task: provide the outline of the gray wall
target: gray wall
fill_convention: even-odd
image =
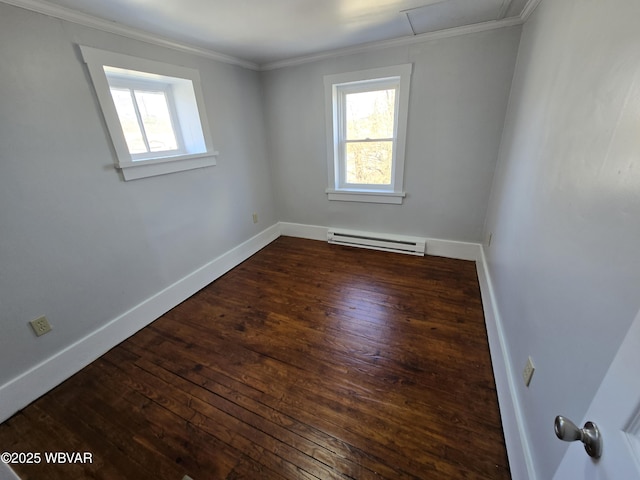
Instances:
[[[270,167],[267,160],[260,80],[258,73],[83,27],[0,3],[0,327],[0,385],[29,369],[277,221],[271,189]],[[214,143],[220,154],[215,167],[127,182],[123,182],[113,167],[114,154],[89,79],[77,48],[77,43],[199,69]],[[26,322],[44,313],[49,318],[54,331],[37,339]],[[260,215],[258,225],[251,223],[254,210]]]
[[[537,369],[528,390],[519,381],[518,390],[539,478],[550,479],[568,445],[557,440],[553,432],[553,418],[560,413],[580,422],[607,369],[640,306],[640,28],[640,3],[634,0],[614,0],[606,2],[571,0],[543,0],[524,27],[499,162],[485,233],[494,233],[487,257],[514,367],[519,374],[531,354]]]
[[[334,58],[263,73],[265,108],[270,157],[274,168],[274,184],[280,221],[416,235],[453,240],[478,242],[482,240],[482,233],[518,45],[520,27],[514,27]],[[413,62],[405,167],[405,189],[408,195],[402,206],[328,201],[325,191],[328,185],[323,75]]]

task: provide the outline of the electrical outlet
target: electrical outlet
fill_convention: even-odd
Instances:
[[[45,316],[42,316],[29,322],[34,331],[37,336],[43,335],[51,331],[51,327]]]
[[[253,222],[254,224],[258,223],[258,215],[257,213],[253,213]]]
[[[535,370],[531,357],[529,355],[527,362],[527,363],[523,371],[523,377],[525,385],[526,386],[528,387],[530,383]]]

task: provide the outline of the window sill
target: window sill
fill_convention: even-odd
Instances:
[[[340,190],[328,189],[326,191],[329,201],[345,201],[354,202],[373,203],[396,204],[402,204],[406,193],[404,192],[390,192],[368,191]]]
[[[216,165],[216,159],[218,151],[195,154],[191,154],[129,162],[121,162],[115,167],[122,171],[125,181],[172,173]]]

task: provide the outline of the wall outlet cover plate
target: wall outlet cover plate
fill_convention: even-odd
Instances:
[[[41,336],[51,331],[51,327],[45,316],[40,317],[35,319],[29,322],[34,331],[37,336]]]
[[[531,357],[529,355],[527,362],[527,363],[523,371],[523,379],[526,387],[527,386],[528,387],[531,381],[535,368]]]

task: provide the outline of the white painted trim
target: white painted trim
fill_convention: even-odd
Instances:
[[[505,18],[507,12],[511,5],[512,1],[513,0],[503,0],[503,3],[498,15],[496,19],[499,20]]]
[[[323,241],[327,241],[327,237],[328,227],[284,222],[280,222],[279,225],[281,235],[286,236],[300,238]]]
[[[81,25],[133,39],[183,52],[242,67],[253,70],[259,70],[259,65],[253,62],[217,52],[213,50],[192,45],[121,24],[103,19],[68,8],[41,0],[0,0],[4,3]]]
[[[536,8],[541,2],[541,0],[529,0],[520,15],[520,16],[522,23],[525,23],[534,11]]]
[[[234,248],[221,255],[93,332],[0,387],[0,422],[4,421],[19,410],[38,398],[132,335],[242,262],[280,236],[280,224],[275,224]]]
[[[327,189],[326,192],[330,201],[342,201],[368,203],[398,204],[402,204],[403,200],[406,196],[406,192],[380,192],[358,191],[349,191],[343,190]]]
[[[217,164],[216,159],[218,152],[213,150],[213,152],[193,155],[183,155],[174,157],[138,162],[120,162],[114,167],[121,170],[124,178],[126,181],[189,170],[214,166]]]
[[[477,243],[448,240],[430,238],[426,238],[426,243],[427,247],[426,254],[428,255],[465,260],[477,261],[479,259],[481,252],[481,246]]]
[[[519,398],[517,394],[516,387],[520,377],[515,371],[512,364],[507,341],[505,336],[492,282],[483,247],[480,247],[479,257],[476,262],[491,356],[494,375],[499,403],[503,429],[512,478],[516,480],[538,480],[532,457]]]
[[[0,480],[21,480],[18,476],[8,464],[3,464],[5,463],[0,462]]]
[[[428,238],[426,238],[426,255],[440,256],[450,258],[476,261],[480,259],[482,254],[481,245],[477,243]],[[280,234],[284,236],[288,236],[323,241],[327,241],[327,237],[328,227],[284,222],[280,222]]]
[[[513,17],[505,19],[490,21],[476,24],[458,27],[421,34],[369,43],[303,56],[262,64],[260,70],[265,71],[299,65],[342,56],[373,51],[385,48],[407,46],[428,41],[470,34],[519,25],[523,23],[522,17]]]

